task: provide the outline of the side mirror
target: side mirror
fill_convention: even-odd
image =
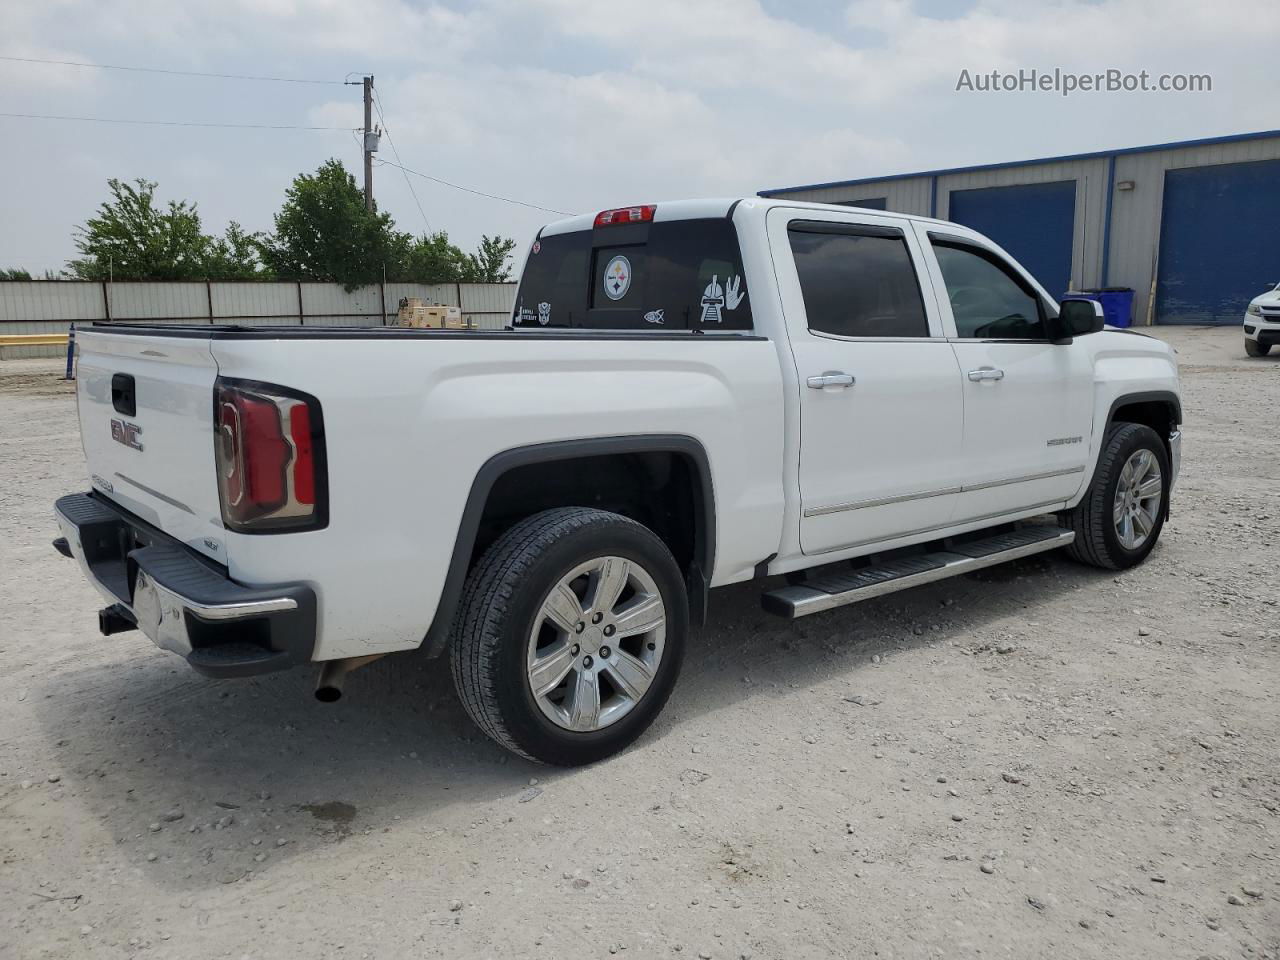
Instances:
[[[1086,298],[1067,298],[1061,301],[1056,333],[1055,340],[1069,340],[1074,337],[1099,332],[1104,328],[1105,316],[1102,305],[1099,301]]]

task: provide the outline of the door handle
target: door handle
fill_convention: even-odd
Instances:
[[[823,389],[827,387],[837,387],[844,388],[854,385],[855,381],[854,376],[837,371],[828,371],[819,376],[812,376],[807,379],[807,386],[812,389]]]
[[[1005,375],[1003,370],[989,367],[984,367],[977,369],[968,371],[967,376],[970,381],[978,382],[987,381],[998,381],[1003,379]]]

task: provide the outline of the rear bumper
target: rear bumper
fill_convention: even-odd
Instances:
[[[54,509],[65,542],[54,546],[76,558],[87,578],[112,605],[99,616],[104,634],[135,626],[160,647],[183,656],[199,673],[220,678],[249,676],[281,670],[311,660],[316,638],[316,600],[314,592],[302,583],[249,588],[231,580],[224,569],[211,563],[189,548],[95,494],[76,494],[59,498]]]

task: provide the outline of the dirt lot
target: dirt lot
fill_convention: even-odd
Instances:
[[[203,680],[135,632],[105,639],[96,634],[97,596],[50,547],[52,499],[86,487],[71,392],[48,361],[0,363],[0,957],[746,957],[1274,958],[1280,955],[1280,511],[1279,360],[1246,360],[1235,329],[1173,331],[1184,372],[1186,457],[1172,521],[1147,565],[1117,577],[1045,557],[788,624],[761,613],[752,584],[713,593],[712,626],[695,638],[677,692],[656,727],[623,756],[587,769],[561,772],[512,759],[470,727],[442,664],[403,656],[356,673],[340,706],[316,704],[307,671],[223,684]]]

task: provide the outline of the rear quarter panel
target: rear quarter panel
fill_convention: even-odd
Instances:
[[[711,468],[716,512],[714,586],[749,578],[757,562],[777,549],[782,525],[783,393],[774,345],[765,340],[707,337],[664,340],[636,338],[556,339],[517,335],[501,337],[318,339],[219,339],[211,346],[222,375],[280,383],[315,395],[323,405],[329,471],[330,521],[324,530],[267,537],[227,533],[232,576],[246,584],[299,579],[313,586],[320,598],[320,635],[315,658],[324,659],[411,648],[419,645],[435,614],[467,496],[479,468],[495,454],[531,444],[587,438],[667,434],[687,435],[704,445]]]

